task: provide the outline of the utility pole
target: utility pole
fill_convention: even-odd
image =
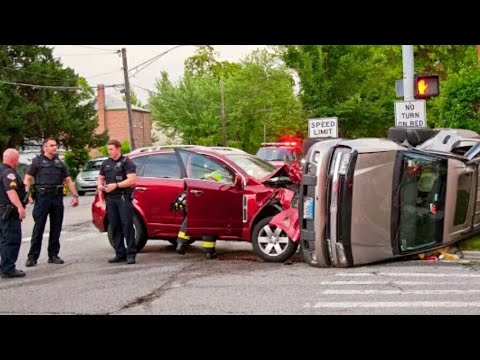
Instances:
[[[404,96],[404,101],[411,101],[415,100],[414,95],[414,58],[413,45],[402,45],[403,74]]]
[[[122,48],[121,52],[122,52],[123,67],[125,83],[125,96],[127,108],[128,118],[129,129],[130,145],[130,151],[135,150],[135,144],[133,130],[133,116],[131,107],[130,84],[129,85],[128,67],[126,53],[126,48]]]
[[[222,134],[222,145],[226,147],[227,146],[226,133],[226,121],[225,110],[224,91],[224,85],[223,80],[220,80],[221,90],[221,114]]]

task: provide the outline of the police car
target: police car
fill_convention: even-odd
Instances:
[[[267,142],[261,143],[261,146],[257,152],[256,156],[271,163],[278,168],[282,167],[285,163],[285,160],[292,162],[300,160],[301,148],[300,142],[294,141],[288,141],[284,142]]]

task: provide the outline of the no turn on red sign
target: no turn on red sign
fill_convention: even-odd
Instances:
[[[417,100],[415,101],[399,101],[395,102],[395,122],[396,126],[413,127],[427,127],[426,116],[426,100]]]

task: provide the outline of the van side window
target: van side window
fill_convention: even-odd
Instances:
[[[434,245],[443,241],[443,230],[445,207],[447,172],[447,160],[416,153],[405,153],[403,159],[403,171],[400,186],[400,224],[399,228],[400,250],[404,252]]]
[[[454,222],[454,226],[464,224],[466,220],[472,182],[472,174],[468,173],[469,174],[462,174],[459,176],[458,183],[456,205],[455,209]]]

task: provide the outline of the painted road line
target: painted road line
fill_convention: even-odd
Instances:
[[[317,308],[413,308],[480,308],[480,302],[466,302],[444,301],[412,301],[410,302],[320,302],[312,306],[308,303],[304,305],[304,308],[308,308],[312,307]]]

